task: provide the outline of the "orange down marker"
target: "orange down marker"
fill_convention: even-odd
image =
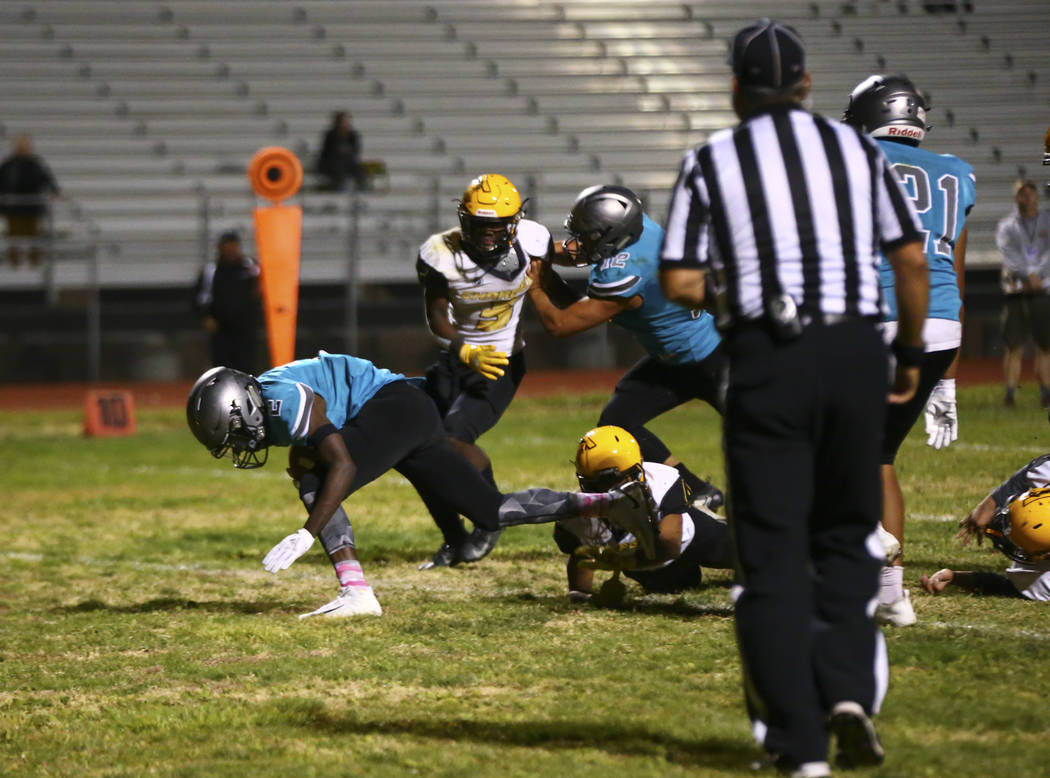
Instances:
[[[85,394],[84,434],[89,437],[104,437],[134,435],[137,429],[133,397],[131,391],[121,390],[90,390]]]
[[[254,209],[255,238],[260,270],[260,278],[271,366],[281,365],[294,360],[297,316],[302,217],[301,207],[281,205],[281,201],[293,196],[300,188],[303,178],[302,166],[293,152],[280,147],[264,147],[255,154],[248,165],[248,178],[256,194],[273,204]]]

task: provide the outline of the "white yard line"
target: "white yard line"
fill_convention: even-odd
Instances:
[[[67,560],[69,564],[90,567],[113,567],[164,572],[187,572],[204,576],[231,577],[259,580],[274,580],[274,575],[261,569],[261,562],[258,570],[247,568],[215,568],[194,564],[176,564],[127,560],[104,559],[89,557],[78,557]],[[430,583],[411,583],[387,580],[381,577],[368,575],[369,582],[381,590],[450,592],[459,593],[467,592],[467,587],[441,586]],[[334,575],[330,570],[323,573],[303,568],[296,570],[285,570],[278,575],[285,580],[317,580],[334,583]],[[0,552],[0,559],[6,559],[30,562],[45,562],[45,555],[31,552]]]
[[[1043,632],[1026,629],[1005,628],[999,625],[976,625],[957,622],[926,621],[919,619],[919,626],[945,630],[958,630],[1014,638],[1032,638],[1044,641],[1050,641],[1050,632]]]
[[[935,514],[909,513],[906,516],[906,522],[914,520],[921,521],[950,522],[959,522],[963,517],[950,514]]]

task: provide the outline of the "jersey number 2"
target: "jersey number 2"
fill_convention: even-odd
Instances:
[[[479,331],[488,332],[498,330],[504,328],[510,320],[513,310],[513,303],[507,302],[503,302],[484,309],[480,312],[477,328]]]

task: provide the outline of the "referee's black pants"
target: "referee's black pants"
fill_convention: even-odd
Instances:
[[[812,325],[793,341],[781,342],[761,325],[741,325],[726,338],[729,378],[724,429],[730,517],[742,590],[734,606],[748,704],[757,738],[768,751],[800,763],[827,759],[828,744],[826,718],[834,703],[851,699],[873,713],[881,701],[888,671],[884,644],[872,616],[882,558],[873,535],[881,510],[879,452],[885,413],[888,376],[886,350],[873,324],[855,319],[830,326]]]

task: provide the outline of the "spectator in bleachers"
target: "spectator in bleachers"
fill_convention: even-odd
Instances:
[[[40,245],[36,242],[45,234],[40,221],[47,215],[49,195],[59,194],[59,187],[50,169],[42,159],[33,153],[31,138],[27,135],[20,135],[13,140],[12,154],[0,164],[0,207],[7,220],[9,242],[8,256],[13,266],[20,265],[20,248],[16,243],[32,241],[28,253],[30,263],[37,264],[41,257]]]
[[[1036,344],[1035,373],[1040,385],[1042,407],[1050,407],[1050,211],[1040,211],[1038,194],[1034,181],[1017,180],[1014,186],[1016,212],[1001,219],[997,227],[996,242],[1002,256],[1001,286],[1005,296],[1002,314],[1002,332],[1005,344],[1004,366],[1005,384],[1004,406],[1014,408],[1016,390],[1020,378],[1023,355],[1027,339],[1030,335]]]
[[[348,178],[353,180],[357,191],[363,191],[368,188],[366,175],[361,159],[362,142],[360,134],[352,125],[352,117],[348,112],[340,111],[333,114],[331,125],[323,135],[322,145],[317,164],[317,171],[325,180],[325,188],[331,191],[346,191]]]
[[[209,337],[211,364],[251,372],[256,369],[256,337],[261,320],[259,269],[255,261],[243,253],[239,235],[233,231],[226,231],[218,239],[216,259],[206,264],[199,274],[195,289],[195,307],[202,318],[202,324]]]

